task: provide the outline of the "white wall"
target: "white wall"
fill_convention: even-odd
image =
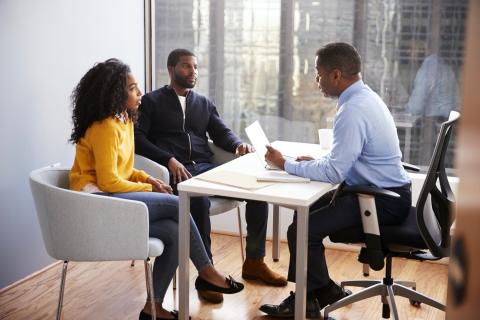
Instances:
[[[237,210],[232,210],[231,212],[224,214],[211,217],[212,225],[212,231],[238,234],[238,227],[237,220],[235,216]],[[287,230],[292,221],[293,215],[293,210],[284,208],[280,208],[280,240],[287,241]],[[412,203],[415,204],[417,200],[425,178],[425,174],[409,173],[412,181]],[[267,234],[267,238],[272,238],[272,209],[270,205],[269,220]],[[456,194],[458,186],[458,178],[454,177],[450,177],[449,180],[454,194]],[[246,234],[245,223],[244,208],[242,208],[242,222],[245,235]],[[335,244],[336,247],[347,247],[347,245]],[[328,246],[330,243],[328,239],[324,242]],[[267,256],[271,256],[271,253],[267,251]]]
[[[94,63],[112,57],[117,57],[130,65],[140,85],[144,89],[144,28],[143,1],[117,0],[42,0],[0,0],[0,161],[0,289],[38,270],[52,262],[44,248],[28,182],[28,175],[31,170],[57,162],[71,166],[75,149],[67,143],[71,130],[69,97],[72,90],[81,77]]]

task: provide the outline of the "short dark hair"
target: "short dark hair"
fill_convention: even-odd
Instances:
[[[195,54],[190,51],[186,49],[178,48],[180,49],[176,49],[170,52],[167,59],[167,66],[175,67],[179,60],[181,56],[191,56],[195,57]]]
[[[325,68],[330,71],[334,69],[338,69],[342,71],[346,76],[353,76],[357,74],[361,71],[361,60],[360,56],[355,48],[351,45],[347,43],[338,42],[336,43],[330,43],[317,50],[316,54],[318,58],[317,63]]]

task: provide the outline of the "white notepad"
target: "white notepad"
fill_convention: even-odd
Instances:
[[[257,180],[256,176],[242,173],[223,170],[214,170],[212,171],[208,171],[204,173],[194,177],[194,178],[206,181],[235,187],[244,189],[253,190],[259,189],[264,187],[269,186],[274,184],[274,182],[262,182]]]
[[[264,182],[273,182],[294,183],[306,183],[310,182],[310,179],[293,175],[291,175],[284,171],[266,171],[256,175],[256,177],[257,181]]]

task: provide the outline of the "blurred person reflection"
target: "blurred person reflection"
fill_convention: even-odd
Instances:
[[[419,152],[418,165],[428,165],[431,157],[441,123],[447,119],[451,110],[458,110],[459,98],[459,91],[457,78],[451,66],[443,56],[436,52],[431,54],[424,60],[415,77],[413,90],[406,106],[406,110],[414,116],[419,117],[415,125],[418,138],[422,152]]]

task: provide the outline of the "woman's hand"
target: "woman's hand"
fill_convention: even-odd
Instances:
[[[163,193],[173,194],[173,190],[172,190],[171,186],[170,186],[166,184],[162,181],[156,178],[149,176],[147,179],[147,183],[150,183],[152,186],[152,192],[156,192]]]

